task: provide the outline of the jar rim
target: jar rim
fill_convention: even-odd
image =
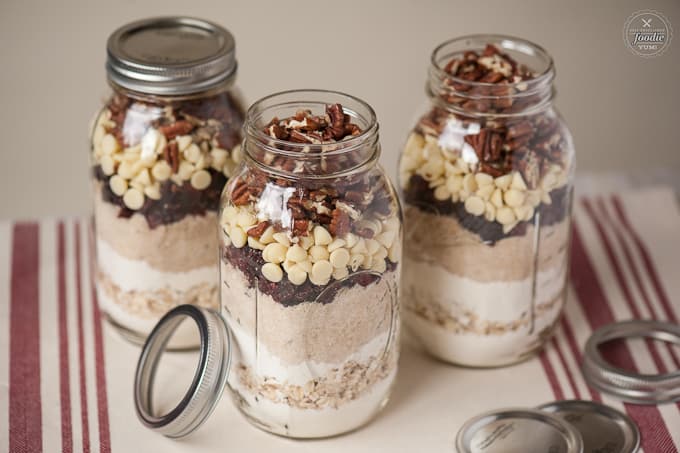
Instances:
[[[294,89],[274,93],[259,99],[252,104],[246,113],[244,126],[246,139],[251,136],[256,139],[259,146],[266,150],[279,155],[289,157],[303,157],[307,155],[316,155],[302,150],[313,150],[320,151],[324,157],[330,157],[346,154],[370,142],[377,142],[379,126],[374,109],[365,101],[355,96],[340,91],[321,89]],[[341,141],[315,144],[311,143],[297,143],[272,137],[264,132],[259,122],[266,112],[278,108],[296,106],[301,107],[305,105],[326,105],[334,103],[322,99],[335,97],[348,101],[342,104],[344,113],[358,119],[362,119],[366,124],[361,133]],[[291,98],[284,102],[272,102],[287,97]],[[357,111],[361,109],[365,110],[363,116]],[[318,99],[313,100],[309,97]]]
[[[509,35],[499,34],[470,34],[452,38],[441,43],[431,52],[430,62],[432,69],[440,76],[456,83],[464,84],[471,87],[489,87],[496,86],[497,84],[486,82],[471,81],[460,78],[450,74],[441,66],[441,62],[448,60],[455,54],[449,53],[445,55],[440,54],[450,45],[472,41],[478,41],[481,43],[491,43],[495,45],[500,45],[501,49],[507,51],[514,51],[520,54],[532,56],[538,56],[546,62],[545,66],[536,77],[527,81],[521,81],[505,84],[509,87],[515,87],[522,83],[529,83],[538,85],[544,83],[549,85],[555,77],[555,70],[554,61],[552,57],[545,48],[531,41],[521,38]],[[461,49],[460,52],[465,51]]]

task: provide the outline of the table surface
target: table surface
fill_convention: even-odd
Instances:
[[[398,153],[425,97],[424,88],[431,51],[442,41],[466,34],[492,32],[519,36],[539,43],[553,55],[556,65],[557,105],[574,134],[579,169],[639,171],[652,166],[680,168],[680,140],[678,88],[680,77],[680,3],[676,0],[576,0],[565,1],[525,0],[516,3],[505,0],[466,1],[344,0],[341,8],[332,0],[315,0],[313,8],[291,7],[289,2],[255,2],[251,0],[158,0],[106,2],[102,0],[1,0],[0,9],[0,59],[0,99],[6,108],[0,109],[0,134],[4,151],[0,155],[0,218],[7,219],[86,214],[89,207],[87,125],[107,94],[104,69],[106,37],[119,25],[144,17],[173,14],[188,14],[216,21],[234,32],[239,66],[238,82],[248,102],[278,91],[299,88],[321,88],[341,90],[367,100],[377,111],[383,148],[382,162],[392,177],[396,175]],[[631,14],[646,7],[667,15],[676,34],[667,51],[656,59],[634,56],[623,43],[623,25]]]
[[[146,451],[183,452],[220,451],[335,452],[412,451],[453,452],[456,432],[467,419],[483,411],[511,406],[532,407],[549,401],[576,398],[599,400],[630,415],[641,429],[644,452],[676,452],[680,443],[680,403],[657,406],[628,405],[588,388],[580,371],[581,350],[592,330],[607,322],[632,318],[653,318],[677,322],[680,315],[680,282],[676,276],[680,259],[680,214],[672,188],[629,189],[631,178],[599,178],[579,185],[582,194],[576,200],[569,298],[558,330],[540,355],[516,366],[489,370],[457,368],[430,359],[405,335],[396,386],[390,404],[371,425],[348,435],[320,441],[295,441],[269,435],[249,425],[226,397],[204,426],[188,439],[174,441],[144,429],[135,417],[132,396],[132,378],[140,348],[127,343],[99,318],[98,305],[93,297],[87,231],[81,219],[47,220],[31,223],[0,223],[0,451],[23,452],[36,451],[92,451],[109,452]],[[615,350],[615,362],[643,372],[656,372],[680,368],[679,351],[633,340]],[[167,354],[163,360],[162,395],[168,395],[193,368],[192,354]],[[602,195],[603,187],[617,187],[614,195]]]

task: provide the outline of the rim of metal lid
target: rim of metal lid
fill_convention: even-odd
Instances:
[[[632,419],[625,414],[609,406],[594,401],[582,400],[562,400],[539,405],[537,409],[554,414],[559,414],[563,411],[571,411],[585,413],[596,413],[604,416],[609,419],[621,429],[624,435],[622,451],[618,453],[633,453],[638,451],[640,444],[640,434],[639,429]],[[584,448],[589,447],[584,444]],[[567,421],[573,424],[569,419]],[[577,429],[579,427],[574,425]]]
[[[221,397],[227,381],[231,358],[231,338],[227,327],[221,315],[214,311],[190,305],[180,305],[167,313],[154,328],[144,344],[136,369],[134,387],[135,408],[139,419],[148,428],[169,437],[176,438],[187,436],[201,426],[212,412]],[[168,342],[178,326],[187,317],[196,322],[200,335],[199,362],[191,384],[181,401],[168,413],[161,415],[154,414],[152,403],[155,377],[160,358],[165,351]]]
[[[594,387],[601,391],[615,396],[625,401],[640,404],[655,404],[671,402],[680,400],[680,370],[657,374],[643,374],[619,368],[608,362],[602,355],[599,348],[604,343],[634,337],[640,337],[651,338],[680,345],[680,326],[672,323],[649,320],[628,320],[605,325],[597,329],[588,340],[585,347],[583,363],[583,373],[588,382]]]
[[[115,84],[134,91],[152,94],[188,94],[213,88],[227,82],[236,74],[237,64],[235,57],[235,41],[233,35],[225,28],[215,23],[198,18],[179,16],[164,16],[144,19],[126,24],[114,31],[107,40],[107,59],[106,68],[109,79]],[[167,29],[174,27],[188,27],[212,34],[215,39],[222,39],[222,44],[217,51],[199,58],[190,58],[183,61],[167,61],[163,62],[139,59],[129,53],[124,46],[125,39],[137,32],[153,29]]]
[[[470,443],[476,432],[481,428],[494,421],[508,419],[519,419],[541,421],[554,429],[562,435],[569,453],[583,453],[583,444],[581,436],[576,428],[562,419],[549,413],[536,409],[516,407],[517,408],[507,408],[490,411],[478,415],[468,420],[460,429],[456,437],[456,446],[458,453],[471,453],[477,451],[471,448]]]

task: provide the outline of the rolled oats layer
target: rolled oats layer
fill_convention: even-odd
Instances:
[[[107,314],[119,325],[143,337],[167,310],[179,304],[189,303],[218,308],[218,266],[217,213],[222,189],[240,160],[240,129],[243,119],[243,109],[229,93],[221,93],[201,98],[173,101],[130,97],[118,91],[96,118],[92,135],[92,173],[98,265],[98,290]]]
[[[401,223],[399,207],[387,177],[376,167],[333,178],[333,173],[361,164],[351,152],[330,154],[325,160],[324,151],[315,151],[312,145],[328,145],[331,153],[363,133],[338,104],[328,105],[324,116],[304,110],[282,120],[275,118],[262,129],[263,153],[254,148],[252,159],[264,163],[266,171],[254,166],[230,180],[220,219],[222,247],[222,299],[226,318],[239,348],[235,358],[237,369],[228,382],[242,410],[271,431],[295,437],[318,437],[336,434],[360,425],[381,407],[395,376],[397,359],[399,270],[401,254]],[[311,145],[293,154],[298,148],[287,143]]]
[[[476,366],[491,366],[511,363],[525,357],[537,348],[557,318],[562,307],[566,283],[571,201],[572,147],[570,135],[555,112],[545,102],[545,89],[536,89],[541,77],[492,45],[488,45],[482,51],[471,50],[455,55],[441,69],[441,79],[432,93],[434,105],[420,120],[408,137],[400,163],[400,182],[405,204],[404,308],[406,322],[431,353],[447,361]]]

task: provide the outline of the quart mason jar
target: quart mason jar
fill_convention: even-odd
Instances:
[[[404,318],[407,326],[433,356],[460,365],[486,367],[511,364],[532,356],[551,334],[564,304],[567,276],[574,155],[571,134],[553,105],[555,72],[551,56],[539,46],[521,39],[488,34],[458,38],[441,44],[432,54],[427,87],[428,102],[406,141],[400,163],[400,186],[405,205]]]
[[[243,162],[224,190],[221,214],[221,297],[224,316],[234,340],[229,387],[236,404],[251,422],[267,431],[295,438],[316,438],[344,433],[366,424],[385,404],[397,370],[399,318],[398,299],[401,246],[401,211],[394,189],[378,162],[380,151],[377,120],[371,107],[355,97],[331,91],[304,90],[279,93],[260,100],[251,107],[246,118]]]
[[[163,314],[179,304],[192,304],[219,309],[217,214],[221,192],[240,159],[241,130],[244,116],[240,95],[234,85],[236,70],[234,39],[228,31],[214,24],[196,19],[169,17],[134,22],[118,29],[109,37],[107,71],[112,93],[97,116],[91,132],[91,157],[97,263],[96,280],[98,297],[109,319],[131,340],[141,342]],[[199,340],[194,330],[180,330],[172,341],[175,347],[195,346]]]

